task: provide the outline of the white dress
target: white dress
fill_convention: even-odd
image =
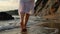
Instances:
[[[34,0],[20,0],[19,11],[19,13],[26,13],[30,14],[34,13]]]

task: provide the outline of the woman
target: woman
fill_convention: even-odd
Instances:
[[[26,31],[26,27],[29,17],[32,11],[33,14],[34,10],[33,12],[34,8],[34,0],[20,0],[19,12],[20,19],[21,27],[22,31]],[[32,10],[31,12],[29,11]]]

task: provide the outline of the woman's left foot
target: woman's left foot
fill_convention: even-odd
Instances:
[[[23,30],[22,28],[22,32],[26,32],[27,30],[25,27]]]

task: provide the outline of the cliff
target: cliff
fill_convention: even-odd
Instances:
[[[59,5],[60,1],[60,0],[37,0],[36,5],[34,9],[35,9],[35,12],[34,13],[36,17],[37,15],[41,17],[43,16],[52,15],[59,14],[60,12],[60,3]]]

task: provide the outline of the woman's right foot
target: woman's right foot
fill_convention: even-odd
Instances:
[[[24,23],[20,23],[21,27],[21,31],[24,32],[28,31],[27,30],[25,25],[22,24]]]
[[[23,29],[20,31],[25,32],[27,31],[27,28],[21,28]]]

